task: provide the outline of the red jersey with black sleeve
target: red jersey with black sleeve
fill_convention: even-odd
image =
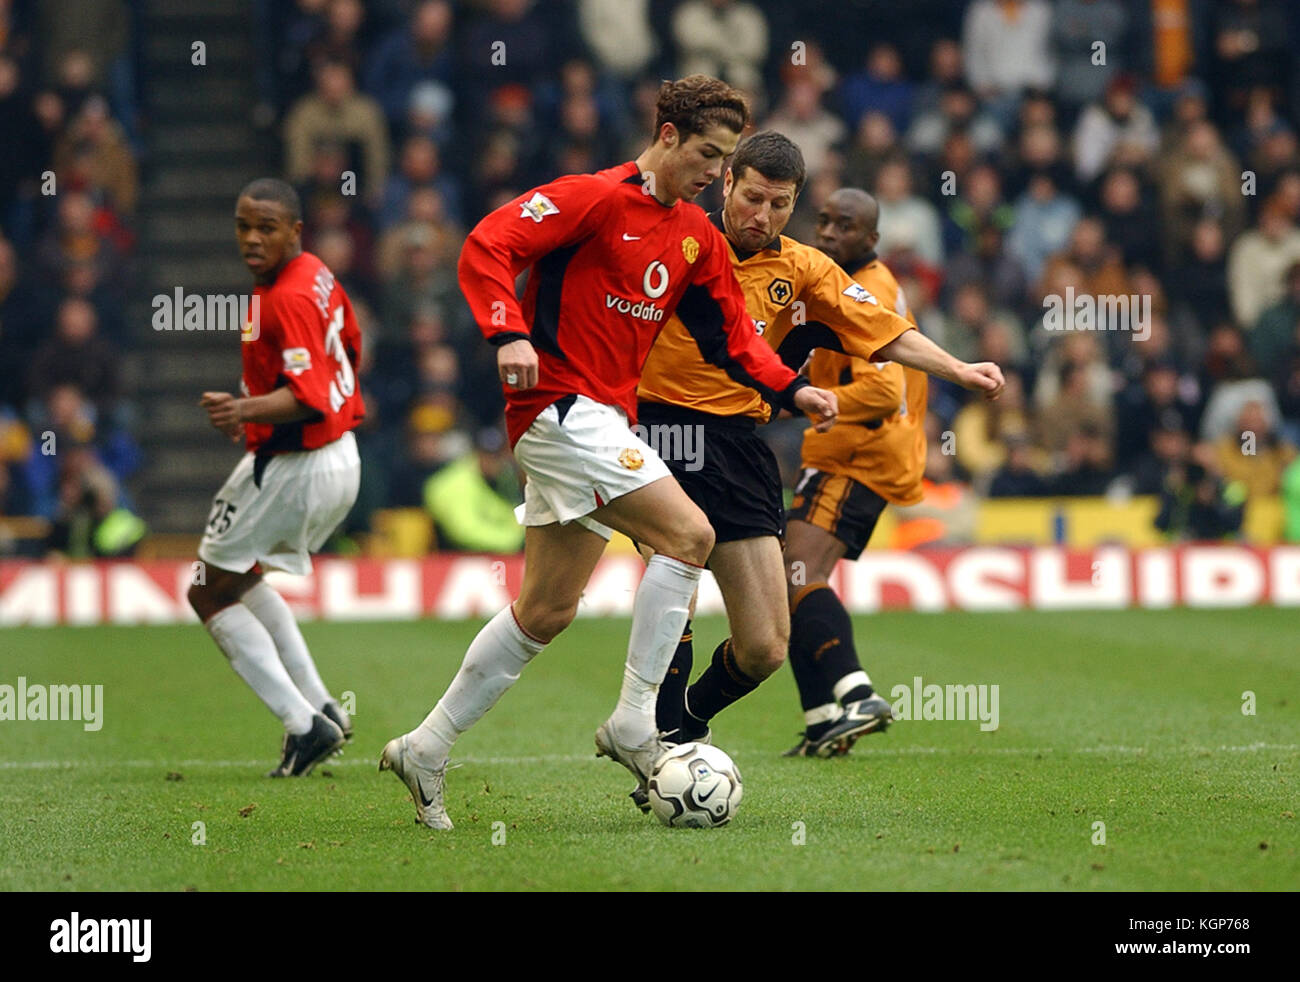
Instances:
[[[634,161],[594,174],[566,176],[526,193],[486,216],[467,237],[458,265],[459,283],[482,332],[495,346],[523,338],[530,340],[539,358],[539,384],[522,392],[505,385],[507,429],[512,446],[544,408],[563,396],[575,393],[624,410],[630,423],[635,423],[637,383],[650,348],[669,317],[677,313],[706,359],[775,404],[793,410],[793,394],[808,382],[787,368],[756,332],[734,273],[725,239],[698,206],[681,200],[667,207],[644,190],[646,183]],[[525,269],[530,270],[522,302],[516,298],[515,279]]]
[[[297,400],[315,410],[317,414],[302,421],[286,424],[245,423],[246,449],[260,455],[315,449],[327,445],[358,425],[365,413],[356,373],[361,351],[361,335],[349,300],[329,269],[314,255],[305,251],[285,264],[273,284],[254,287],[252,317],[242,333],[242,394],[259,397],[287,385]]]

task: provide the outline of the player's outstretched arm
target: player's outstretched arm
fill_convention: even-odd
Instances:
[[[878,349],[877,358],[893,361],[954,382],[970,390],[982,392],[988,400],[996,400],[1000,395],[1005,383],[1000,367],[991,362],[967,363],[956,358],[915,329],[906,331],[889,343]]]

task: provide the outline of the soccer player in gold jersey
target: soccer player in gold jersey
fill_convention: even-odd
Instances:
[[[781,550],[785,527],[781,481],[774,456],[754,430],[774,417],[774,400],[744,388],[708,361],[682,320],[693,312],[680,308],[660,334],[644,366],[638,392],[638,420],[683,488],[715,527],[716,543],[708,560],[726,604],[732,636],[716,648],[711,663],[687,692],[686,683],[692,658],[689,623],[659,695],[656,719],[667,743],[707,739],[712,716],[753,689],[785,661],[789,642],[789,608]],[[930,341],[820,251],[782,235],[806,176],[799,147],[779,133],[765,131],[742,141],[724,178],[724,207],[710,217],[724,233],[755,329],[791,367],[801,366],[814,346],[843,352],[859,360],[900,362],[996,398],[1004,382],[994,363],[963,363]],[[674,450],[693,444],[698,451],[687,458]],[[702,447],[685,430],[702,435]]]
[[[926,374],[895,363],[866,363],[823,348],[813,352],[805,369],[812,383],[836,392],[841,404],[839,422],[825,433],[805,432],[802,451],[802,471],[787,519],[786,558],[791,615],[790,660],[805,716],[805,735],[786,755],[828,757],[846,753],[860,735],[885,729],[892,718],[891,706],[876,693],[856,654],[849,614],[827,582],[839,559],[857,560],[888,502],[904,505],[919,503],[926,453],[924,425],[928,383]],[[831,194],[817,216],[815,245],[883,304],[916,325],[898,282],[876,254],[878,205],[868,193],[855,188],[842,188]]]

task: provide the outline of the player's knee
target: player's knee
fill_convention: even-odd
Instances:
[[[567,628],[576,616],[577,603],[567,604],[558,604],[553,602],[525,603],[517,601],[514,606],[515,616],[521,628],[529,635],[541,641],[548,643]]]
[[[715,531],[701,513],[697,520],[684,524],[677,532],[675,550],[667,553],[676,558],[699,565],[704,565],[712,551],[715,541]]]
[[[788,648],[788,635],[783,638],[778,633],[756,643],[735,646],[736,665],[748,676],[756,681],[760,681],[774,674],[786,660]]]

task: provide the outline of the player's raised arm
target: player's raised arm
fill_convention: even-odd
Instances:
[[[954,382],[970,390],[982,392],[988,400],[995,400],[1001,395],[1005,382],[1000,368],[993,362],[967,363],[959,360],[916,330],[909,330],[877,351],[879,356]]]

